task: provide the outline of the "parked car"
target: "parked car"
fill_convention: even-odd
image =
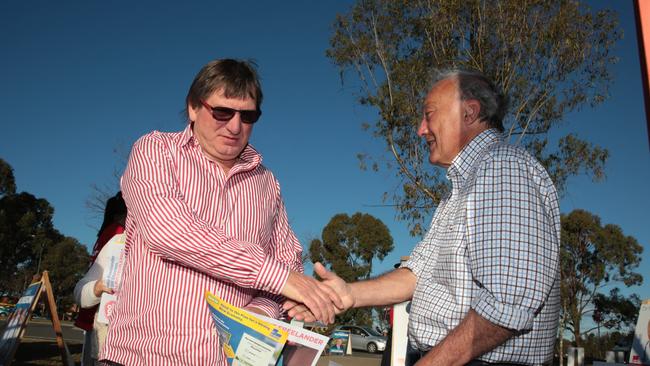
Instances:
[[[351,338],[352,349],[363,350],[372,353],[385,350],[387,339],[382,335],[370,327],[363,326],[343,325],[335,327],[333,331],[341,330],[350,332]]]
[[[0,319],[4,319],[10,316],[13,311],[14,311],[15,307],[14,305],[8,304],[0,304]]]

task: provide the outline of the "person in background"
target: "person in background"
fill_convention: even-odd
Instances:
[[[102,280],[102,269],[106,267],[104,259],[98,257],[105,244],[116,235],[123,233],[127,211],[121,192],[107,200],[102,224],[98,232],[98,238],[94,245],[91,255],[89,271],[76,285],[74,291],[75,300],[81,308],[74,324],[85,331],[85,335],[82,358],[82,365],[93,365],[97,362],[98,352],[105,339],[106,333],[106,325],[95,322],[101,294],[105,292],[112,293],[112,289],[106,287]]]
[[[304,274],[301,258],[302,248],[290,227],[277,179],[262,163],[262,155],[248,143],[255,125],[261,116],[262,92],[255,66],[249,62],[229,59],[211,61],[200,70],[191,85],[185,101],[188,123],[183,131],[171,133],[154,131],[143,136],[134,144],[121,184],[128,210],[126,237],[126,260],[117,303],[109,318],[109,333],[99,358],[109,364],[188,365],[227,365],[227,360],[204,298],[208,290],[234,306],[275,318],[282,316],[282,303],[286,297],[305,303],[318,319],[326,323],[333,322],[337,306],[343,306],[339,296],[328,286]],[[291,119],[291,112],[278,117]]]

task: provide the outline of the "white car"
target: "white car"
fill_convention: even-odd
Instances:
[[[334,331],[341,330],[350,332],[351,337],[352,349],[364,350],[370,353],[374,353],[385,350],[387,339],[372,328],[365,326],[342,325],[334,328]]]

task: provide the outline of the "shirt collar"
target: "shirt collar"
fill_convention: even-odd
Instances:
[[[241,153],[238,161],[235,165],[231,170],[230,175],[239,172],[244,171],[248,171],[252,170],[261,165],[262,160],[262,156],[252,145],[248,144]]]
[[[180,138],[180,145],[184,147],[186,145],[190,143],[194,144],[195,145],[198,143],[194,137],[192,127],[193,122],[189,122],[186,127],[183,131]]]
[[[231,169],[229,175],[239,172],[252,170],[262,163],[262,155],[252,146],[248,144],[241,153],[238,161]],[[193,134],[192,123],[188,123],[188,124],[181,134],[180,139],[180,146],[184,147],[187,146],[200,148],[198,141]]]
[[[479,158],[483,155],[483,151],[492,145],[502,142],[503,138],[502,134],[495,129],[487,129],[472,139],[452,161],[447,171],[447,178],[453,183],[466,179],[471,169]]]

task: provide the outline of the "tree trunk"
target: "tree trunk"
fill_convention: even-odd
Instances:
[[[580,320],[579,318],[573,321],[574,328],[574,339],[575,347],[580,347],[581,345],[581,335]]]

